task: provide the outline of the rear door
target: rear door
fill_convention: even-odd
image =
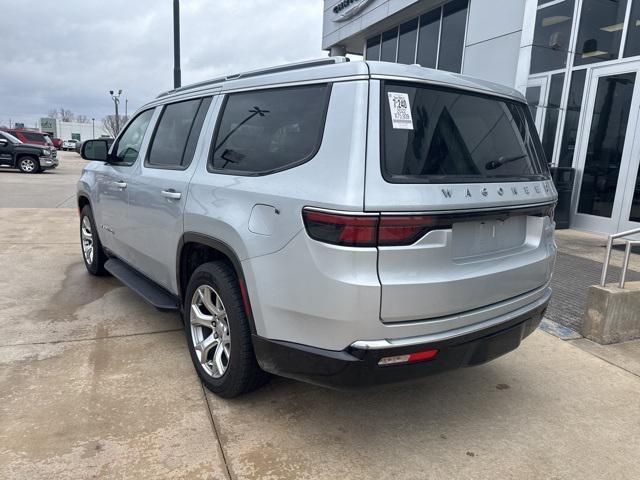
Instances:
[[[548,175],[533,122],[525,104],[507,98],[425,84],[372,80],[365,196],[365,211],[382,212],[392,236],[379,246],[379,275],[382,286],[381,318],[385,323],[444,317],[470,311],[533,291],[549,282],[553,262],[552,229],[548,214],[556,194]],[[393,242],[393,235],[401,236],[413,227],[420,234],[408,242]]]
[[[163,106],[144,160],[129,182],[128,226],[125,240],[131,251],[131,262],[141,272],[170,291],[177,292],[175,271],[177,246],[183,233],[183,215],[189,184],[197,163],[194,159],[206,154],[204,140],[200,141],[200,134],[212,101],[212,96],[177,102]]]

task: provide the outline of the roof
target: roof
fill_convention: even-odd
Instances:
[[[507,97],[520,101],[525,101],[521,93],[516,90],[503,85],[463,75],[426,68],[416,65],[406,65],[387,62],[367,61],[351,61],[344,57],[329,57],[322,59],[284,65],[232,75],[190,85],[162,93],[158,97],[143,108],[194,97],[223,92],[271,87],[320,81],[340,81],[375,78],[407,80],[447,86]]]

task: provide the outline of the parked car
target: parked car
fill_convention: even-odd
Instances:
[[[36,173],[44,170],[56,168],[58,166],[58,162],[55,148],[44,146],[24,143],[16,137],[4,131],[0,131],[0,166],[6,166],[18,169],[24,173]]]
[[[54,147],[58,150],[62,148],[62,140],[58,138],[52,138],[52,142]]]
[[[106,140],[89,140],[83,144],[82,157],[95,161],[86,166],[78,184],[81,246],[86,269],[95,276],[110,272],[158,308],[179,311],[183,317],[189,351],[197,373],[209,389],[222,397],[234,397],[263,383],[267,372],[323,385],[345,388],[404,380],[454,368],[485,363],[516,348],[539,324],[551,296],[550,281],[556,253],[553,213],[557,197],[528,106],[520,92],[493,83],[416,66],[331,58],[237,75],[165,93],[139,110],[109,150]]]
[[[62,145],[62,149],[65,151],[70,150],[75,150],[76,146],[79,141],[74,139],[70,139],[68,140],[64,140]]]
[[[49,136],[43,133],[37,131],[21,129],[12,129],[2,128],[0,131],[3,131],[19,139],[21,142],[33,145],[39,145],[53,147],[53,142]]]

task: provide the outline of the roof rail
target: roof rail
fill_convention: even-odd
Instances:
[[[277,66],[230,75],[192,84],[182,87],[161,93],[157,98],[160,98],[171,94],[185,91],[200,87],[210,86],[227,81],[254,77],[262,75],[277,73],[320,66],[349,62],[349,58],[336,56],[300,62]]]

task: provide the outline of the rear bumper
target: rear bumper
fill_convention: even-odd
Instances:
[[[324,386],[345,389],[388,383],[405,381],[449,370],[486,363],[517,348],[523,339],[529,335],[536,329],[544,315],[548,302],[542,304],[505,322],[466,335],[447,338],[433,342],[377,349],[363,349],[352,346],[342,351],[333,351],[281,341],[271,340],[255,335],[253,341],[256,356],[260,365],[264,370],[278,375]],[[418,363],[382,366],[377,365],[381,358],[419,352],[438,348],[438,354],[434,359]]]

